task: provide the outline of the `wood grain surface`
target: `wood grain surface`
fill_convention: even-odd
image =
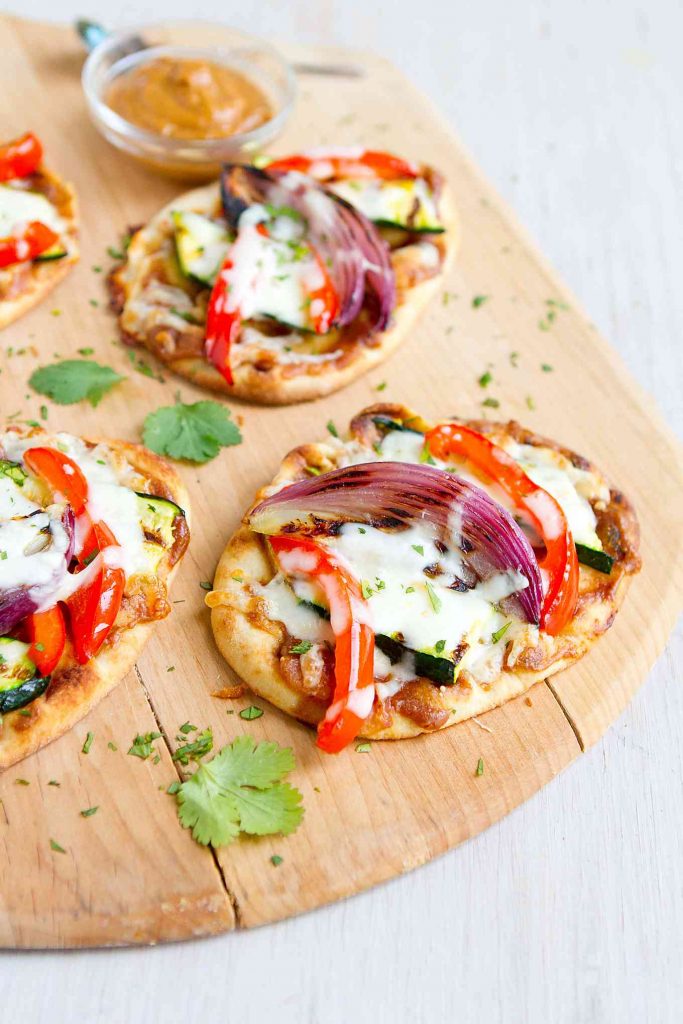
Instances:
[[[663,647],[677,611],[682,555],[675,528],[681,517],[680,451],[625,371],[428,104],[388,63],[363,54],[367,77],[361,81],[327,82],[302,92],[296,116],[279,147],[284,151],[309,143],[376,143],[434,163],[446,172],[460,207],[464,236],[460,259],[443,291],[409,341],[386,366],[326,401],[282,411],[232,405],[243,422],[244,443],[205,467],[183,471],[194,505],[194,539],[175,587],[176,611],[158,630],[139,661],[139,671],[89,716],[80,728],[0,779],[6,817],[0,828],[7,859],[0,883],[0,940],[4,945],[31,947],[155,941],[275,920],[359,890],[415,866],[485,828],[524,800],[597,739],[623,708]],[[482,395],[475,381],[490,364],[502,410],[595,459],[634,499],[642,521],[644,566],[612,631],[584,662],[531,693],[531,707],[522,700],[433,737],[373,747],[370,755],[323,756],[315,749],[311,733],[269,707],[257,722],[244,723],[231,714],[249,701],[227,704],[210,696],[230,675],[212,645],[199,582],[210,578],[223,544],[256,487],[271,476],[283,452],[303,439],[321,437],[329,417],[340,427],[388,381],[381,397],[413,404],[429,417],[479,413]],[[108,264],[105,251],[126,225],[139,223],[174,194],[174,187],[140,170],[110,149],[87,123],[77,75],[81,58],[68,31],[4,19],[0,24],[2,119],[7,136],[25,129],[28,109],[55,166],[75,183],[82,201],[82,263],[45,306],[3,333],[2,411],[33,417],[39,401],[25,387],[33,367],[91,344],[100,358],[129,376],[99,407],[50,408],[50,424],[136,439],[144,415],[180,390],[185,401],[200,393],[168,376],[162,384],[134,372],[116,337],[96,267]],[[241,842],[213,855],[196,847],[175,822],[172,801],[161,791],[173,775],[167,748],[156,766],[125,756],[133,736],[159,724],[171,749],[180,722],[213,727],[217,747],[242,730],[295,746],[298,767],[292,780],[305,791],[306,822],[292,839]],[[538,330],[550,299],[567,302],[550,331]],[[275,877],[267,860],[276,851],[287,855]],[[90,755],[81,755],[87,729],[96,735]],[[77,810],[96,804],[99,814],[82,820]],[[488,767],[481,779],[473,773],[480,756]],[[67,854],[50,851],[49,838],[59,841]],[[473,309],[473,296],[488,295],[485,305]],[[554,373],[542,373],[541,362],[552,363]],[[65,784],[47,789],[51,777]]]

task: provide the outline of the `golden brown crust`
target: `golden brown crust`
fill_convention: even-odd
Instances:
[[[46,692],[22,710],[27,713],[13,712],[4,715],[0,729],[0,771],[40,749],[69,730],[118,685],[133,665],[152,630],[154,620],[166,614],[170,609],[155,580],[170,583],[176,573],[181,552],[179,547],[165,554],[156,572],[156,577],[133,577],[126,589],[126,596],[114,627],[95,659],[83,666],[76,663],[69,643]],[[160,457],[141,446],[127,442],[98,438],[92,443],[105,443],[112,451],[120,453],[145,480],[146,492],[173,500],[189,514],[188,493],[176,471]],[[166,607],[152,607],[155,593]],[[144,609],[140,604],[141,592],[144,598]],[[43,431],[32,431],[39,437]],[[185,547],[189,537],[184,535]]]
[[[17,319],[41,302],[52,289],[68,274],[79,258],[78,237],[79,233],[77,200],[74,188],[53,172],[44,168],[33,176],[32,187],[37,191],[41,191],[56,207],[61,217],[67,222],[68,254],[59,260],[18,264],[0,271],[0,330]]]
[[[439,201],[446,232],[424,238],[438,250],[439,268],[434,276],[423,280],[407,248],[393,250],[392,257],[397,283],[397,304],[391,326],[384,332],[372,334],[362,331],[362,324],[352,324],[335,338],[333,348],[337,355],[324,361],[278,362],[272,352],[260,351],[248,356],[237,345],[233,352],[233,386],[206,360],[203,353],[204,325],[160,323],[140,329],[131,313],[131,302],[154,269],[149,255],[161,250],[170,234],[170,211],[179,209],[200,210],[212,209],[218,198],[217,186],[213,185],[185,194],[166,206],[132,239],[125,262],[110,274],[112,306],[120,315],[119,321],[124,340],[143,345],[176,372],[202,387],[263,404],[287,404],[314,399],[332,393],[383,361],[401,344],[424,308],[438,289],[457,248],[459,232],[457,219],[448,190],[443,188]],[[200,311],[204,311],[209,296],[207,289],[197,299]]]
[[[386,701],[378,700],[360,735],[370,739],[397,739],[437,730],[494,708],[579,659],[611,625],[625,593],[629,577],[640,568],[638,524],[634,509],[621,492],[611,489],[609,503],[594,503],[598,532],[608,553],[616,559],[609,577],[580,564],[579,601],[574,618],[556,638],[541,633],[537,644],[507,643],[502,673],[489,684],[480,684],[464,669],[453,686],[442,688],[424,679],[413,680]],[[299,719],[314,724],[320,720],[329,702],[333,684],[331,661],[311,672],[293,665],[290,652],[291,640],[282,624],[268,619],[261,598],[251,589],[254,584],[265,585],[275,574],[265,541],[243,524],[228,542],[217,568],[213,592],[206,597],[212,612],[212,627],[218,648],[235,671],[258,694]],[[337,465],[339,448],[331,443],[301,445],[284,457],[275,480],[256,495],[255,503],[285,483],[305,477],[307,464],[326,472]],[[369,447],[380,438],[374,417],[387,416],[407,423],[420,432],[432,426],[405,406],[379,403],[363,411],[351,421],[350,436]],[[511,438],[525,444],[547,447],[562,453],[579,468],[596,473],[596,468],[581,456],[516,424],[469,421],[469,425],[497,439]]]

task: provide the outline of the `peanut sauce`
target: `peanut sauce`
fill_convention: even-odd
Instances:
[[[150,132],[177,139],[201,139],[224,138],[256,128],[272,118],[273,112],[270,103],[261,89],[243,74],[222,64],[206,60],[186,58],[157,57],[118,76],[109,86],[105,99],[110,108],[131,123]]]

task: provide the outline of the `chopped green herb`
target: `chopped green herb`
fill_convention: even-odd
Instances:
[[[94,738],[94,734],[89,731],[83,744],[82,751],[83,754],[88,754],[91,748]]]
[[[368,742],[358,743],[355,747],[355,751],[361,753],[365,753],[370,752],[371,748],[371,744]]]
[[[329,420],[327,424],[327,430],[333,437],[338,438],[339,436],[337,429],[333,421]]]
[[[436,654],[441,655],[445,649],[446,641],[444,640],[439,640],[435,645],[434,649]]]
[[[179,732],[185,735],[193,731],[196,731],[198,727],[192,724],[188,721],[179,727]]]
[[[270,861],[272,865],[276,867],[283,863],[283,857],[279,855],[275,854],[270,857]]]
[[[507,632],[511,626],[511,621],[508,621],[496,631],[492,633],[491,639],[494,644],[498,642]]]
[[[553,372],[554,368],[551,364],[546,363],[542,363],[541,366],[541,370],[546,373]]]
[[[41,419],[46,420],[47,420],[48,416],[48,410],[47,406],[43,404],[40,408],[40,413]]]
[[[361,593],[363,598],[367,600],[371,597],[374,591],[370,584],[368,580],[361,580]]]
[[[239,717],[245,720],[251,721],[262,717],[264,713],[262,709],[253,705],[239,711]]]
[[[441,598],[439,597],[430,581],[425,581],[425,585],[433,611],[437,613],[440,611],[442,604]]]
[[[531,396],[526,396],[525,402],[526,402],[527,407],[531,410],[535,410],[536,406],[534,400]]]
[[[213,736],[211,728],[207,728],[203,732],[199,733],[196,739],[178,748],[172,755],[173,760],[179,762],[184,765],[188,765],[190,760],[198,761],[212,750],[213,746]]]
[[[49,843],[50,841],[50,847],[53,851],[58,852],[62,854],[66,854],[66,850],[54,839],[50,838]]]
[[[166,789],[166,793],[170,795],[174,795],[179,792],[181,787],[181,783],[177,780],[172,781]]]
[[[419,462],[424,464],[436,465],[436,463],[430,452],[429,447],[426,442],[420,452],[419,458]]]
[[[307,640],[301,640],[291,647],[290,648],[290,653],[297,654],[305,654],[311,649],[313,645],[311,641]]]
[[[80,355],[85,357],[93,355],[95,350],[91,347],[84,347],[77,350]]]
[[[145,761],[154,752],[153,742],[161,737],[161,732],[149,732],[145,734],[138,734],[135,738],[128,752],[128,755],[135,756]]]
[[[48,786],[59,787],[61,785],[59,781],[52,779],[48,782]]]
[[[481,402],[482,406],[486,407],[495,408],[499,408],[501,402],[497,399],[489,396]]]
[[[18,778],[15,780],[15,784],[18,785],[26,786],[31,785],[29,781],[23,778]]]
[[[213,586],[211,582],[209,581],[200,581],[200,588],[206,591],[211,591]]]
[[[383,381],[376,385],[375,390],[379,392],[383,391],[385,390],[387,386],[387,381]]]
[[[489,297],[488,295],[478,295],[473,297],[471,305],[472,305],[472,308],[476,309],[482,306],[486,302],[488,301]]]
[[[99,805],[97,805],[80,811],[80,815],[85,818],[93,816],[99,809]]]
[[[488,369],[478,379],[478,383],[480,387],[485,388],[492,382],[493,378],[491,373]]]
[[[479,758],[477,763],[475,775],[478,777],[482,776],[484,773],[484,762],[482,758]]]
[[[410,546],[414,549],[413,550],[417,553],[422,556],[424,556],[424,549],[423,545],[418,545],[414,544]]]
[[[509,355],[510,362],[512,367],[515,368],[518,366],[519,353],[515,351],[511,351]]]
[[[110,741],[109,741],[107,745],[108,749],[115,752],[119,750],[117,746],[114,742]]]

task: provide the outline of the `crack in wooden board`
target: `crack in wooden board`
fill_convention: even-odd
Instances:
[[[218,747],[240,731],[294,746],[299,763],[292,780],[304,790],[307,817],[295,837],[238,842],[216,854],[227,888],[219,886],[210,853],[195,846],[176,821],[174,802],[155,787],[173,777],[167,749],[158,767],[124,756],[111,799],[127,811],[112,844],[95,843],[104,819],[77,817],[90,789],[77,788],[67,813],[55,819],[44,779],[60,765],[72,780],[87,722],[95,722],[97,736],[122,731],[124,743],[155,724],[148,703],[130,678],[75,731],[2,779],[0,790],[10,789],[10,821],[20,798],[36,823],[25,842],[41,849],[29,862],[45,908],[34,912],[34,892],[16,860],[25,847],[0,829],[10,861],[0,886],[0,938],[7,945],[80,945],[179,938],[235,926],[235,907],[242,927],[275,920],[344,896],[414,867],[480,831],[532,794],[578,755],[580,743],[594,742],[623,707],[662,648],[676,611],[681,559],[673,526],[681,518],[679,450],[615,355],[599,336],[427,101],[388,62],[363,54],[368,76],[361,81],[307,83],[280,151],[318,144],[376,144],[436,163],[450,179],[463,224],[463,247],[442,293],[400,351],[386,365],[326,401],[283,410],[233,406],[242,419],[245,442],[206,467],[182,470],[193,500],[193,541],[174,588],[175,614],[157,629],[138,661],[147,697],[170,742],[183,720],[213,727]],[[414,404],[427,417],[482,414],[478,377],[490,363],[494,378],[489,392],[501,401],[501,414],[515,416],[594,459],[635,498],[643,521],[646,562],[613,629],[583,662],[552,681],[533,688],[530,708],[523,697],[485,716],[480,723],[463,723],[443,733],[400,744],[373,745],[370,753],[326,758],[315,749],[311,732],[265,705],[265,716],[247,724],[236,715],[252,698],[226,703],[210,696],[231,676],[212,642],[200,581],[210,579],[223,544],[256,489],[271,477],[287,448],[324,435],[329,418],[342,428],[352,412],[379,397],[375,387],[388,381],[380,397]],[[2,111],[7,134],[25,131],[27,109],[57,167],[78,186],[84,222],[82,263],[45,305],[0,335],[0,344],[25,354],[4,359],[0,395],[26,416],[36,417],[37,398],[22,401],[29,372],[54,355],[73,356],[84,343],[128,378],[94,411],[88,405],[50,410],[50,422],[69,430],[137,438],[145,413],[171,400],[177,387],[187,401],[207,395],[164,372],[165,383],[136,374],[115,337],[97,267],[127,225],[140,223],[177,192],[179,186],[156,178],[111,149],[87,122],[78,77],[82,57],[70,29],[4,18],[0,20]],[[55,839],[73,841],[84,872],[63,875],[62,854],[43,855],[45,835],[63,821],[67,830]],[[163,885],[189,886],[188,865],[194,880],[194,918],[165,905]],[[92,914],[93,895],[112,904],[111,877],[129,886],[115,893],[125,927],[117,932],[116,909],[108,919]],[[549,332],[537,329],[550,297],[567,302]],[[38,771],[43,787],[14,787],[12,779]],[[164,877],[159,850],[166,844],[172,849],[173,869]],[[97,853],[105,878],[98,891],[89,867]],[[148,915],[150,893],[170,910]],[[292,46],[292,55],[313,59],[318,51]],[[86,786],[92,761],[73,785]],[[471,307],[474,294],[490,297],[478,309]],[[268,860],[274,852],[285,858],[277,869]],[[483,777],[474,776],[479,757],[486,763]],[[202,900],[217,901],[218,911],[208,913]],[[541,362],[551,362],[554,373],[542,373]]]

